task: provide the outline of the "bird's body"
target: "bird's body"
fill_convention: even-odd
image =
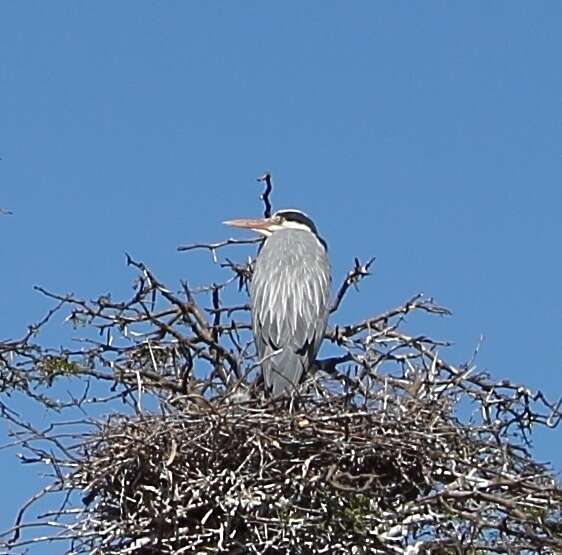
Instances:
[[[293,392],[305,372],[313,365],[324,335],[329,314],[331,282],[330,267],[325,244],[321,241],[311,220],[301,212],[293,210],[278,211],[267,220],[234,220],[231,224],[256,230],[266,235],[266,239],[257,257],[251,285],[251,301],[252,323],[258,356],[262,369],[267,394],[274,397]]]
[[[330,287],[330,268],[325,248],[312,232],[296,229],[288,229],[275,232],[267,239],[257,258],[251,286],[252,323],[258,355],[261,362],[266,389],[274,398],[293,388],[299,383],[302,376],[313,364],[323,338],[329,313]]]

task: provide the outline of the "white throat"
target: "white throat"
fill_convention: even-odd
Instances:
[[[288,221],[288,220],[278,225],[277,224],[273,225],[268,229],[255,229],[255,231],[267,237],[271,236],[272,233],[283,230],[290,229],[305,231],[311,233],[313,233],[308,226],[302,223],[294,221]]]

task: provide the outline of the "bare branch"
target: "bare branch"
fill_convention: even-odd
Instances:
[[[358,258],[354,258],[354,266],[348,273],[337,293],[333,304],[330,310],[331,313],[337,311],[348,289],[352,284],[358,291],[358,284],[363,278],[370,275],[369,268],[375,260],[375,257],[371,257],[366,264],[361,264]]]
[[[271,173],[266,171],[263,175],[257,178],[257,181],[265,183],[265,188],[264,192],[260,195],[260,199],[264,202],[264,217],[269,218],[272,213],[272,206],[269,198],[272,191]]]

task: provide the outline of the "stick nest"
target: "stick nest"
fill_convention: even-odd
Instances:
[[[113,417],[103,429],[99,446],[84,458],[72,481],[75,488],[89,492],[84,500],[88,507],[83,526],[96,531],[101,552],[110,554],[203,553],[401,553],[409,545],[413,549],[470,545],[486,550],[495,543],[486,536],[490,529],[501,529],[507,514],[512,513],[513,523],[503,531],[506,539],[510,534],[533,534],[547,544],[562,546],[560,536],[544,520],[552,491],[560,492],[541,466],[528,467],[528,462],[491,438],[485,439],[479,431],[459,424],[448,401],[418,402],[385,396],[367,406],[357,406],[350,398],[303,399],[289,407],[286,402],[264,404],[253,401],[237,402],[227,397],[208,402],[201,398],[177,400],[165,414],[135,420]]]

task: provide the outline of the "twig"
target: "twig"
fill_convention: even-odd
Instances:
[[[371,275],[369,271],[370,267],[375,260],[375,257],[371,257],[366,264],[361,264],[358,258],[354,258],[354,266],[348,273],[340,287],[330,311],[332,313],[338,309],[348,289],[352,284],[358,291],[358,283],[365,277]]]
[[[216,251],[216,250],[229,245],[254,244],[261,242],[262,240],[261,238],[249,239],[239,239],[231,238],[226,240],[214,243],[199,243],[187,245],[178,246],[177,249],[179,251],[188,251],[198,249],[206,249],[212,251]]]
[[[266,171],[263,175],[257,178],[257,181],[265,183],[265,188],[264,192],[260,195],[260,199],[264,202],[264,217],[269,218],[272,213],[272,206],[269,198],[272,191],[271,173]]]

